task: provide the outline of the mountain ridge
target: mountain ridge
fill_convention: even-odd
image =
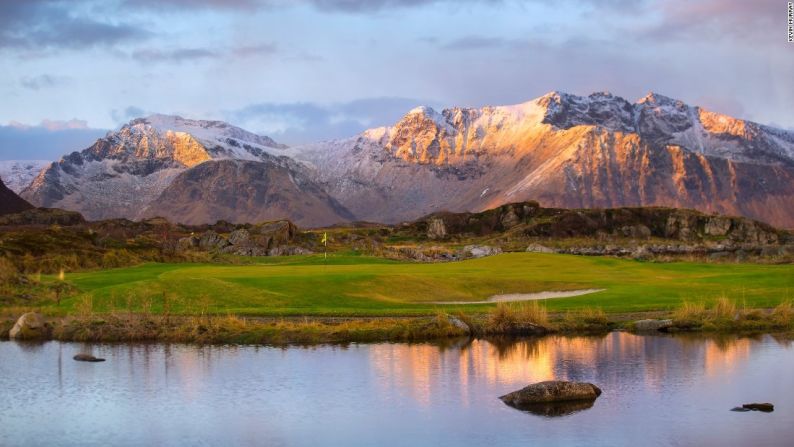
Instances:
[[[357,220],[392,223],[414,219],[439,210],[476,212],[515,201],[536,200],[549,207],[588,208],[627,206],[667,206],[699,209],[703,212],[742,215],[783,227],[794,228],[794,133],[720,114],[653,92],[633,103],[604,91],[582,96],[555,91],[516,105],[475,108],[450,107],[439,112],[428,106],[415,107],[391,126],[369,129],[352,137],[290,147],[219,121],[192,120],[159,114],[134,120],[82,152],[69,155],[41,174],[22,195],[38,206],[59,206],[83,212],[90,218],[119,217],[138,218],[182,173],[209,161],[228,159],[267,163],[285,157],[293,163],[288,167],[317,186]],[[102,209],[91,208],[96,197]]]

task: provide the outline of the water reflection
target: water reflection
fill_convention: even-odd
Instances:
[[[690,445],[775,445],[777,440],[794,436],[791,414],[783,407],[771,414],[732,413],[727,410],[741,403],[794,400],[794,350],[789,339],[768,337],[636,336],[624,332],[595,337],[556,336],[530,339],[450,340],[440,344],[385,344],[278,348],[268,347],[43,343],[0,342],[0,401],[26,404],[0,406],[0,445],[34,445],[47,438],[54,445],[187,445],[206,444],[281,445],[522,445],[531,444],[606,445],[669,444]],[[554,379],[592,382],[604,390],[598,401],[529,408],[520,412],[505,405],[497,397],[535,382]],[[72,356],[81,351],[108,359],[103,365],[74,362]]]
[[[452,350],[447,346],[392,344],[369,346],[370,362],[377,375],[382,390],[389,390],[396,386],[408,389],[417,402],[428,407],[435,396],[442,396],[443,389],[449,383],[434,380],[439,370],[455,376],[464,405],[470,401],[470,384],[475,381],[484,381],[493,385],[512,383],[525,384],[547,380],[585,380],[593,378],[600,383],[619,383],[628,380],[647,389],[661,392],[664,379],[673,373],[681,376],[685,382],[702,375],[710,378],[729,375],[748,361],[754,346],[762,342],[762,338],[752,338],[733,336],[639,336],[622,332],[599,336],[551,336],[519,340],[507,338],[469,341]],[[782,340],[783,345],[788,346],[789,342]]]
[[[572,415],[577,412],[592,408],[596,401],[594,400],[584,400],[582,401],[573,401],[550,403],[542,403],[523,405],[517,408],[522,411],[536,415],[546,417],[556,417]]]

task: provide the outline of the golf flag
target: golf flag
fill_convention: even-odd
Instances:
[[[323,235],[321,242],[327,246],[327,233],[326,231]]]

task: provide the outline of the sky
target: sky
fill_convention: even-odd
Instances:
[[[94,139],[136,117],[159,112],[193,118],[223,120],[288,144],[351,136],[367,128],[389,125],[416,105],[473,107],[520,103],[554,90],[584,95],[605,90],[633,101],[652,91],[718,112],[784,128],[794,128],[794,45],[786,42],[786,0],[763,0],[271,0],[0,0],[0,159],[54,159],[89,145]]]

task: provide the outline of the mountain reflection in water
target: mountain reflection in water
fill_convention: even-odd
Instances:
[[[0,342],[0,434],[0,445],[35,445],[46,439],[48,445],[218,445],[525,445],[529,443],[560,445],[779,445],[794,437],[793,413],[785,407],[794,397],[794,351],[789,341],[766,336],[756,338],[684,336],[639,336],[618,332],[601,336],[573,337],[557,336],[519,340],[452,340],[437,344],[382,344],[275,348],[271,347],[49,343],[37,344]],[[539,407],[520,411],[506,405],[497,397],[535,382],[554,379],[593,382],[604,391],[595,404]],[[752,401],[778,403],[775,413],[734,413],[730,408]],[[103,365],[74,362],[72,356],[81,351],[108,359]]]

